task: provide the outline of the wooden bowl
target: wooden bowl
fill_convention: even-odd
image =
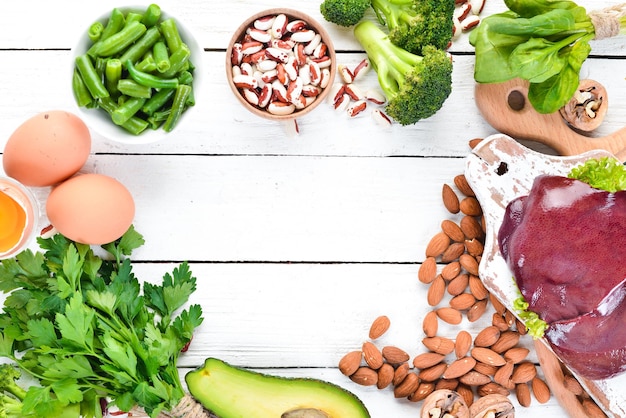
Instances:
[[[283,121],[303,116],[310,112],[323,101],[328,94],[333,83],[337,69],[336,54],[329,34],[319,22],[302,12],[286,8],[275,8],[261,11],[247,18],[235,31],[227,47],[225,65],[227,80],[235,96],[246,109],[256,115],[270,120]],[[326,47],[325,55],[329,58],[325,64],[320,64],[321,70],[325,72],[325,81],[320,86],[321,90],[314,100],[309,99],[309,104],[301,108],[296,108],[293,112],[286,114],[279,114],[273,113],[265,106],[260,106],[252,103],[246,99],[244,89],[237,86],[234,79],[235,67],[241,68],[239,59],[233,59],[233,53],[238,54],[236,45],[246,41],[248,28],[252,28],[257,20],[279,15],[285,15],[289,23],[298,20],[306,22],[306,29],[310,29],[321,36],[321,41]],[[291,34],[287,33],[280,38],[287,41]],[[263,49],[271,45],[268,43],[263,43]],[[257,87],[254,91],[258,94],[261,87]],[[307,57],[308,61],[312,59],[312,55]],[[307,42],[298,42],[306,46]],[[249,60],[245,57],[244,61]]]

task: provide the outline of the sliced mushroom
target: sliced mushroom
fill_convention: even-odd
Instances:
[[[469,409],[471,418],[515,418],[515,408],[507,396],[496,394],[489,394],[478,399],[473,403]]]
[[[600,126],[608,109],[608,100],[607,93],[604,87],[596,81],[588,79],[580,80],[580,86],[570,101],[560,109],[560,113],[564,120],[573,128],[584,133],[591,132]]]
[[[469,409],[462,396],[458,393],[454,391],[445,389],[441,389],[433,392],[424,400],[421,411],[421,418],[469,418],[470,414]]]

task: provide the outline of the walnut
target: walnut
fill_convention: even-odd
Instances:
[[[473,418],[514,418],[515,414],[515,410],[513,405],[510,401],[508,397],[498,394],[489,394],[478,399],[470,406],[470,416]]]
[[[424,401],[421,412],[421,418],[469,418],[470,414],[469,409],[462,396],[458,393],[454,391],[445,389],[440,389],[431,393]]]

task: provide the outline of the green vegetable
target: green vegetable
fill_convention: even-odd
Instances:
[[[528,310],[529,305],[520,293],[518,297],[514,300],[513,307],[514,310],[518,315],[520,319],[524,324],[527,330],[527,333],[536,339],[542,338],[545,332],[548,328],[548,324],[540,318],[538,314]]]
[[[381,24],[387,25],[391,42],[415,54],[422,55],[424,47],[430,45],[443,50],[447,49],[453,33],[453,17],[455,6],[455,0],[371,0],[371,4]]]
[[[483,18],[480,25],[470,33],[470,43],[474,46],[476,57],[474,76],[478,83],[496,83],[518,78],[529,81],[528,98],[533,107],[540,113],[546,114],[556,112],[571,99],[579,85],[580,71],[591,50],[589,41],[596,39],[599,31],[584,8],[569,0],[504,0],[509,10]],[[622,32],[626,29],[626,17],[621,16],[618,21]]]
[[[196,282],[186,262],[164,275],[161,285],[145,283],[141,293],[141,285],[133,273],[131,262],[126,257],[143,244],[143,237],[131,227],[118,241],[101,246],[110,256],[101,259],[89,246],[73,242],[58,234],[48,239],[37,238],[43,252],[24,251],[14,258],[3,260],[0,266],[0,290],[8,294],[0,318],[0,356],[10,359],[31,376],[39,380],[40,384],[29,387],[23,401],[24,416],[33,412],[42,417],[55,417],[58,411],[78,404],[84,417],[98,416],[98,398],[107,397],[122,410],[127,411],[136,405],[143,407],[152,417],[174,408],[185,394],[176,365],[180,352],[191,340],[194,329],[202,323],[202,310],[197,304],[182,309],[195,289]]]
[[[586,183],[595,188],[604,190],[612,193],[617,191],[626,190],[626,168],[618,159],[611,157],[602,157],[597,159],[593,158],[586,161],[581,165],[574,167],[568,175],[569,178],[577,179]]]
[[[341,26],[348,27],[355,25],[363,18],[367,10],[371,5],[371,0],[324,0],[320,5],[320,12],[325,19],[330,22]]]
[[[336,385],[316,379],[300,378],[286,378],[259,373],[236,367],[214,358],[208,358],[202,367],[187,374],[185,378],[191,394],[209,410],[222,418],[279,418],[317,417],[340,418],[369,418],[370,414],[362,403],[355,395]]]
[[[183,113],[190,107],[195,105],[195,98],[192,89],[188,91],[184,102],[174,102],[174,95],[168,96],[168,100],[156,100],[151,102],[148,114],[142,111],[143,106],[138,106],[138,98],[149,99],[159,91],[165,89],[175,89],[180,84],[186,84],[192,88],[194,67],[191,61],[191,51],[180,35],[176,21],[171,18],[160,21],[162,16],[160,7],[154,3],[146,7],[145,13],[131,12],[123,12],[116,8],[112,10],[108,21],[104,23],[98,40],[89,46],[86,53],[77,57],[72,82],[72,86],[75,98],[80,107],[92,108],[96,111],[105,111],[112,116],[113,123],[134,135],[140,135],[149,126],[156,130],[163,125],[170,133],[177,125]],[[166,113],[172,115],[168,124],[154,124],[152,119],[147,121],[156,112]],[[153,53],[157,53],[158,63],[154,58]],[[110,97],[114,100],[104,100]],[[177,108],[172,111],[172,105]]]
[[[452,84],[452,61],[446,52],[431,46],[425,46],[423,55],[417,55],[409,52],[393,44],[385,32],[374,23],[364,19],[355,26],[354,33],[357,39],[364,48],[377,74],[379,83],[388,100],[386,110],[387,114],[401,124],[406,125],[415,123],[422,119],[430,117],[440,109],[451,92]]]
[[[166,132],[170,132],[176,124],[178,120],[182,114],[187,104],[187,100],[192,91],[192,87],[188,85],[182,84],[176,88],[172,106],[169,114],[163,126],[163,128]]]

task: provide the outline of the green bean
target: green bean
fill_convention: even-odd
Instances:
[[[112,58],[107,61],[105,69],[105,85],[110,94],[114,95],[119,92],[117,87],[118,83],[122,76],[122,65],[120,60],[116,58]]]
[[[141,71],[148,72],[152,72],[156,71],[156,62],[155,62],[151,51],[150,53],[145,54],[144,58],[140,62],[135,65],[135,68]]]
[[[151,97],[152,93],[152,89],[148,86],[144,86],[131,79],[122,79],[118,81],[117,88],[122,94],[128,96],[138,98],[143,98],[147,99]]]
[[[168,101],[174,96],[176,89],[172,88],[170,89],[161,89],[152,95],[152,97],[148,100],[146,102],[142,108],[142,112],[147,115],[150,116],[157,111],[167,104]]]
[[[159,41],[154,44],[153,49],[153,54],[158,72],[162,73],[170,69],[170,65],[169,54],[165,42]]]
[[[160,7],[156,4],[150,4],[147,8],[143,15],[142,23],[148,27],[154,26],[158,22],[161,17],[161,11]]]
[[[132,134],[137,135],[141,134],[149,125],[148,122],[136,116],[133,116],[125,122],[119,126],[123,128]],[[103,109],[110,115],[119,107],[111,98],[103,98],[98,100],[99,107]]]
[[[175,53],[180,48],[183,43],[178,30],[176,22],[172,17],[161,22],[160,26],[161,32],[164,37],[171,54]]]
[[[168,78],[173,77],[180,72],[187,68],[191,53],[189,47],[183,43],[179,49],[170,55],[170,67],[166,72],[161,73],[162,77]]]
[[[146,100],[145,98],[132,97],[127,100],[121,105],[117,107],[111,115],[113,122],[118,125],[122,125],[126,122],[140,110]]]
[[[87,52],[88,55],[96,57],[101,56],[107,57],[112,56],[122,51],[133,43],[143,35],[147,30],[146,26],[138,22],[134,21],[127,25],[118,32],[103,40],[96,42]]]
[[[132,22],[142,22],[143,18],[143,14],[135,12],[128,12],[126,16],[126,25],[127,25]]]
[[[75,98],[77,103],[79,107],[86,107],[93,103],[93,99],[77,69],[75,67],[73,74],[72,82],[72,86]]]
[[[118,32],[125,24],[125,17],[122,11],[115,7],[112,11],[101,35],[100,40],[103,40]]]
[[[127,70],[130,76],[134,81],[141,85],[154,88],[176,88],[178,85],[178,78],[163,78],[147,73],[140,71],[135,68],[129,59],[126,63]]]
[[[153,45],[162,38],[158,28],[153,26],[146,31],[140,38],[125,51],[119,59],[124,66],[127,60],[131,60],[133,63],[138,61],[145,53],[151,50]]]
[[[99,40],[102,35],[103,29],[104,31],[104,25],[100,22],[94,22],[90,27],[88,31],[88,36],[91,42],[95,42]]]
[[[181,72],[178,78],[178,80],[180,84],[184,84],[192,86],[193,80],[193,76],[191,72],[187,70]],[[195,99],[194,90],[192,89],[188,97],[186,102],[187,106],[194,106],[195,104]]]
[[[163,129],[167,132],[171,132],[176,125],[186,107],[186,101],[190,93],[191,93],[192,87],[184,84],[177,87],[172,106],[171,108],[171,112],[164,124]]]
[[[92,97],[97,98],[108,97],[109,93],[106,89],[93,64],[88,55],[84,54],[77,57],[75,61],[76,67]]]

